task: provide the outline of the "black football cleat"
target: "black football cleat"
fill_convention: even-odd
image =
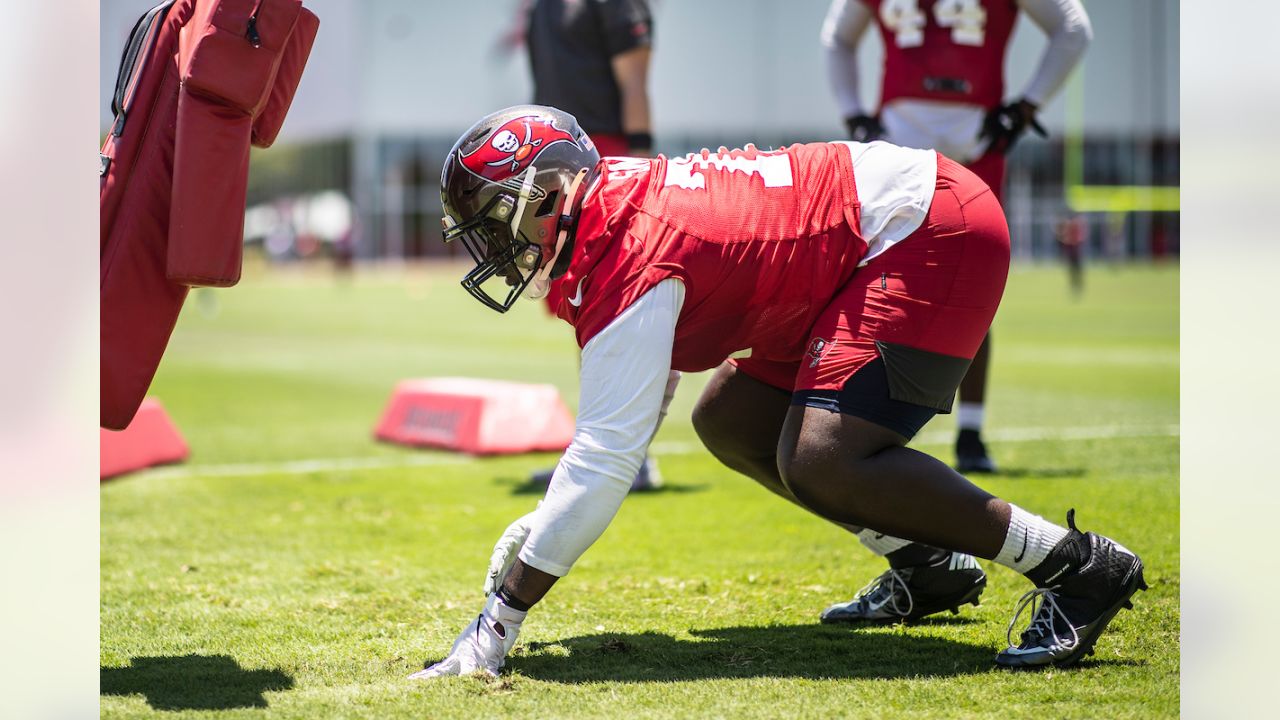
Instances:
[[[993,474],[999,472],[995,462],[991,459],[983,442],[977,430],[962,429],[958,433],[955,448],[957,461],[955,467],[957,471],[963,474],[972,473],[980,473]]]
[[[1097,640],[1120,609],[1133,608],[1130,599],[1137,591],[1148,587],[1143,577],[1143,563],[1138,556],[1112,540],[1094,533],[1082,533],[1075,528],[1073,510],[1068,513],[1069,535],[1056,546],[1044,563],[1028,574],[1039,587],[1025,594],[1019,602],[1007,631],[1010,646],[996,656],[996,664],[1002,668],[1021,669],[1049,666],[1066,667],[1092,653]],[[1026,608],[1030,608],[1031,620],[1015,645],[1012,635],[1014,626]]]
[[[986,584],[986,576],[973,556],[957,553],[947,553],[942,559],[930,564],[888,570],[859,591],[851,601],[830,605],[820,615],[821,622],[829,624],[844,623],[888,623],[912,621],[947,610],[958,613],[960,605],[969,604],[977,606]]]

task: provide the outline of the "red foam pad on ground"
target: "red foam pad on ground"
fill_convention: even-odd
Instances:
[[[397,385],[375,430],[377,439],[401,444],[442,448],[474,454],[498,454],[564,450],[570,442],[574,429],[574,419],[554,386],[467,378],[406,379]]]
[[[104,479],[151,466],[185,460],[189,455],[189,448],[174,424],[158,401],[148,398],[143,401],[132,421],[123,431],[113,431],[105,429],[100,430],[100,478]]]

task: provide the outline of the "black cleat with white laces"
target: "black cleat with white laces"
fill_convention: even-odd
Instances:
[[[996,657],[996,664],[1003,668],[1019,669],[1049,666],[1067,667],[1093,652],[1094,644],[1120,609],[1133,608],[1130,599],[1138,590],[1147,590],[1142,561],[1137,555],[1112,540],[1094,533],[1081,533],[1074,525],[1074,509],[1066,515],[1070,533],[1054,549],[1045,561],[1026,575],[1038,586],[1020,599],[1007,633],[1010,646]],[[1014,627],[1024,610],[1030,608],[1031,622],[1015,644],[1012,634]]]
[[[888,570],[859,591],[852,600],[831,605],[821,613],[820,620],[824,623],[889,623],[911,621],[947,610],[958,613],[960,605],[969,604],[977,606],[986,584],[986,577],[973,556],[948,552],[942,558],[931,563]]]

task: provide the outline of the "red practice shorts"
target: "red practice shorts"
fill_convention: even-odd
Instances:
[[[937,185],[926,220],[915,232],[858,269],[817,318],[804,356],[797,364],[747,359],[733,361],[739,370],[763,382],[788,391],[841,391],[857,371],[880,357],[888,368],[890,397],[948,413],[955,390],[991,325],[1005,286],[1010,258],[1009,234],[1003,210],[988,186],[963,166],[939,155]]]

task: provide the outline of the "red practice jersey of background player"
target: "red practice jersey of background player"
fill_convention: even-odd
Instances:
[[[574,261],[559,282],[562,295],[556,313],[575,327],[579,345],[583,345],[662,279],[675,276],[685,282],[686,294],[674,341],[672,369],[699,372],[716,366],[730,355],[750,349],[752,357],[791,362],[801,357],[814,319],[852,275],[868,247],[858,233],[858,207],[850,150],[843,144],[814,143],[765,152],[754,149],[692,154],[679,158],[605,158],[600,185],[584,202],[578,224]]]
[[[885,50],[885,59],[881,106],[899,97],[906,97],[972,104],[988,108],[1000,105],[1003,100],[1003,61],[1019,9],[1013,0],[863,0],[877,18]]]

